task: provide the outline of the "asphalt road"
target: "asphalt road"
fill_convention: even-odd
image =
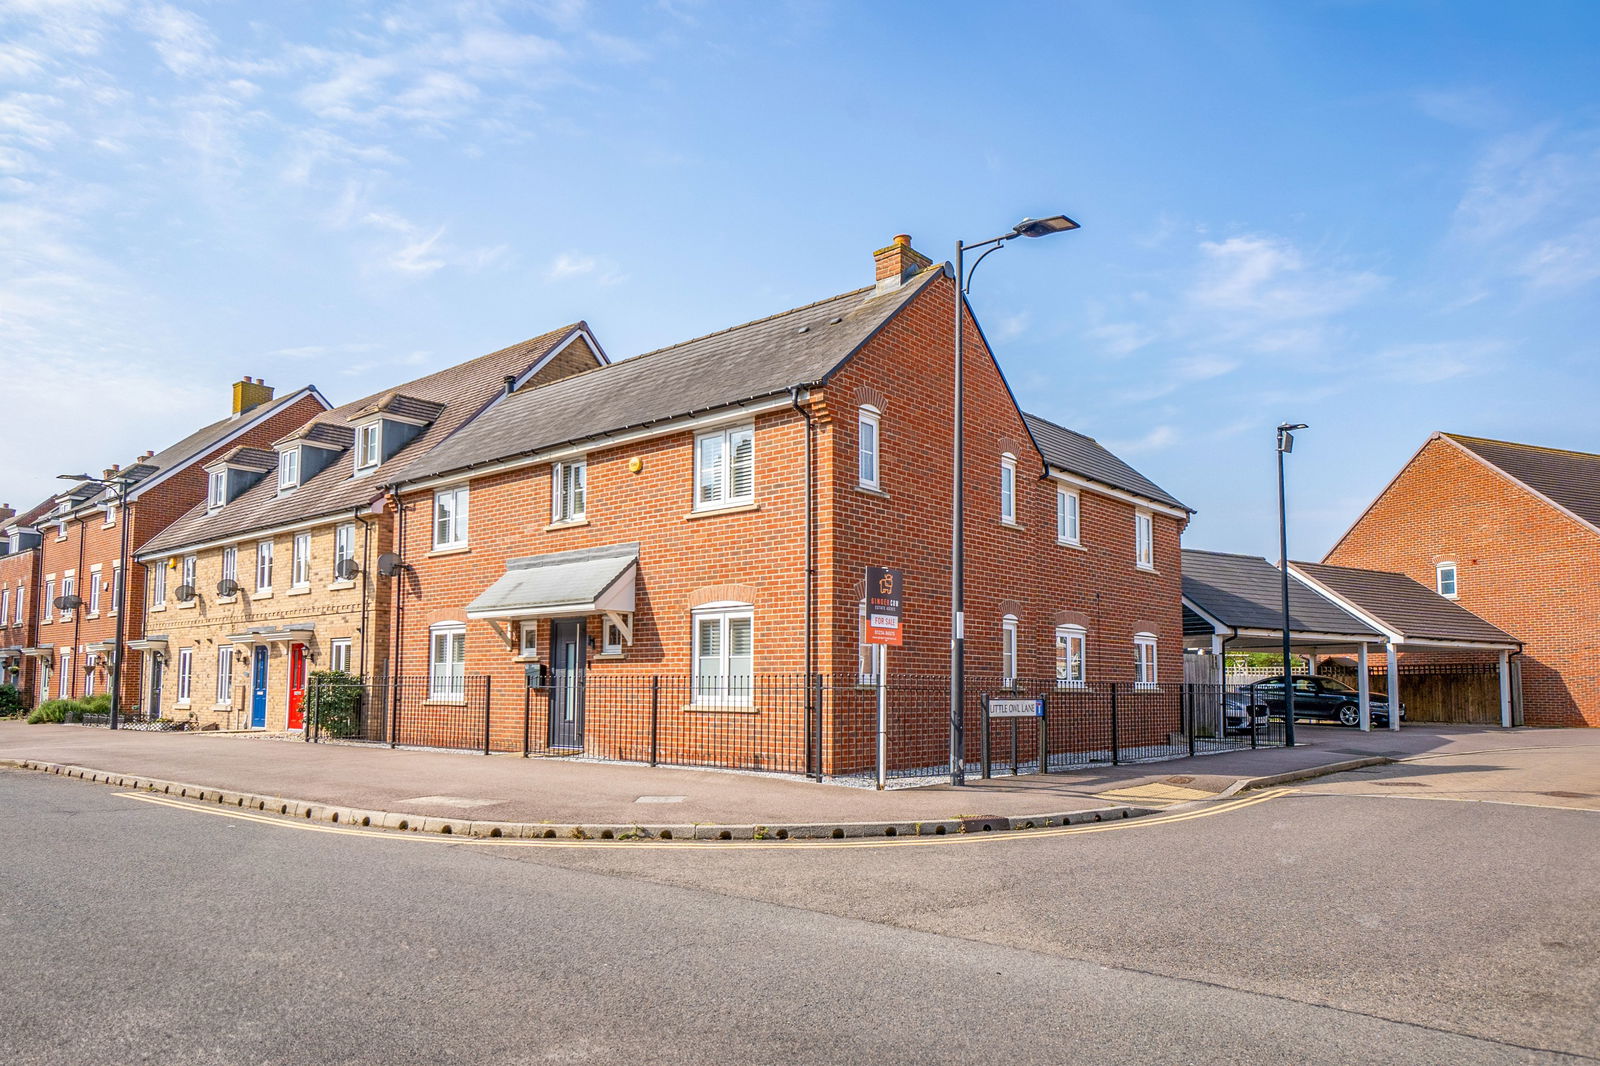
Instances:
[[[1600,813],[1549,806],[1393,798],[1369,776],[1350,775],[1229,813],[1073,835],[979,838],[927,845],[610,849],[495,846],[325,832],[137,802],[100,785],[0,770],[0,938],[4,994],[0,1062],[124,1063],[939,1062],[980,1058],[1022,1063],[1535,1063],[1599,1056]],[[1508,774],[1505,791],[1537,795],[1538,765],[1460,763],[1462,774]],[[1444,796],[1439,767],[1385,769],[1426,779]]]

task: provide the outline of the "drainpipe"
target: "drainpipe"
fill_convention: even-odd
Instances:
[[[361,606],[357,630],[360,643],[359,661],[359,675],[364,681],[368,676],[367,651],[369,592],[371,578],[370,569],[370,544],[371,524],[363,515],[364,507],[356,507],[353,512],[353,518],[362,524],[363,532],[363,555],[361,571],[362,588],[361,595]]]
[[[821,742],[822,732],[821,707],[815,705],[813,682],[815,670],[814,641],[815,589],[816,568],[815,561],[814,450],[814,417],[807,407],[802,406],[799,399],[800,386],[790,388],[791,405],[805,419],[805,590],[804,594],[805,660],[805,682],[808,716],[815,722],[817,734],[814,775],[817,780],[822,780]]]
[[[389,486],[389,497],[395,507],[395,553],[399,561],[394,577],[393,605],[392,609],[393,625],[391,631],[391,646],[389,650],[390,695],[392,700],[400,678],[400,670],[402,662],[403,636],[403,586],[405,534],[405,513],[396,483]]]
[[[78,520],[80,544],[76,569],[74,594],[84,601],[84,605],[73,610],[73,672],[81,671],[88,655],[82,656],[83,662],[78,655],[80,630],[82,620],[88,600],[79,593],[87,590],[84,568],[87,521],[81,514]],[[69,698],[77,698],[78,686],[74,675],[69,685]]]

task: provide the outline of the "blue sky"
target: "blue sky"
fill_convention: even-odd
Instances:
[[[385,2],[163,3],[138,0],[0,0],[0,497],[23,507],[52,490],[51,474],[125,461],[225,412],[227,385],[247,373],[285,389],[312,381],[337,403],[584,317],[615,359],[869,283],[871,251],[902,231],[936,259],[1029,215],[1071,213],[1081,232],[1011,246],[985,262],[972,299],[1025,407],[1097,437],[1199,511],[1188,545],[1276,555],[1272,427],[1282,419],[1311,423],[1293,457],[1293,554],[1316,558],[1436,428],[1600,452],[1593,411],[1600,409],[1600,5],[1589,3],[777,3]]]

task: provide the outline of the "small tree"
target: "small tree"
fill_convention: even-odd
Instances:
[[[306,710],[309,726],[335,738],[354,736],[360,728],[360,716],[364,687],[360,678],[342,671],[312,671],[307,687]]]
[[[10,684],[0,685],[0,717],[12,717],[20,715],[28,709],[28,702],[25,694],[14,685]]]

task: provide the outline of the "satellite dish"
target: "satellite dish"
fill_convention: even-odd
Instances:
[[[351,557],[338,561],[334,569],[335,577],[340,580],[351,580],[361,572],[359,564]],[[383,561],[380,557],[380,568]]]
[[[385,552],[379,555],[377,562],[377,570],[380,575],[386,577],[393,577],[403,566],[398,554]]]
[[[194,586],[188,584],[184,584],[176,587],[174,591],[174,596],[180,602],[188,602],[195,599],[197,595],[197,591]]]
[[[240,590],[240,586],[236,580],[225,578],[218,582],[217,587],[217,592],[219,596],[226,597],[237,595]]]
[[[59,610],[66,611],[74,610],[83,605],[84,600],[80,597],[74,594],[59,596],[52,601],[54,606]]]

